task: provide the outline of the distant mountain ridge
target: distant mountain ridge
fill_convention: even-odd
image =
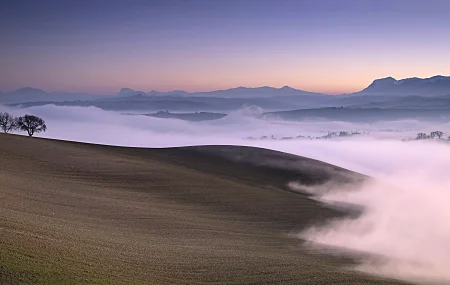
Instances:
[[[130,88],[123,88],[119,91],[118,96],[122,97],[126,97],[133,96],[141,94],[145,94],[145,92],[140,91],[136,91]]]
[[[361,91],[352,94],[363,95],[380,95],[415,96],[422,96],[426,97],[437,96],[443,96],[450,95],[450,77],[438,75],[428,78],[419,78],[415,77],[398,80],[392,77],[383,78],[374,80],[368,87]]]
[[[321,93],[310,92],[293,88],[288,86],[277,88],[267,86],[252,88],[244,87],[240,87],[223,90],[221,90],[206,92],[200,92],[192,93],[191,96],[208,97],[236,98],[262,98],[284,96],[329,96]]]
[[[325,94],[305,91],[287,86],[276,88],[267,86],[259,87],[241,87],[204,92],[189,92],[178,90],[167,92],[160,92],[153,90],[149,92],[137,91],[130,88],[123,88],[117,93],[106,96],[78,93],[66,93],[56,92],[48,93],[40,89],[28,87],[7,93],[0,93],[0,104],[14,104],[38,102],[91,101],[120,101],[124,104],[128,101],[138,101],[157,100],[160,105],[162,100],[166,100],[165,106],[170,106],[171,101],[177,101],[184,100],[188,106],[204,105],[207,100],[210,106],[211,100],[218,99],[211,105],[221,105],[217,100],[236,100],[232,105],[253,104],[260,106],[280,106],[277,102],[284,101],[283,106],[301,107],[334,106],[340,103],[342,107],[357,104],[368,104],[372,102],[380,102],[381,98],[385,102],[398,98],[417,96],[425,98],[435,97],[450,96],[450,77],[438,75],[428,78],[410,78],[398,80],[392,77],[383,78],[374,80],[368,87],[358,92],[334,96]]]
[[[368,87],[360,91],[344,95],[378,95],[388,96],[392,95],[399,96],[421,96],[428,97],[445,96],[450,95],[450,76],[437,75],[429,78],[419,78],[415,77],[398,80],[392,77],[388,77],[374,80]],[[306,91],[286,86],[279,88],[266,86],[258,87],[245,87],[241,86],[234,88],[202,92],[189,92],[177,90],[166,92],[162,92],[152,91],[148,93],[131,90],[130,94],[137,95],[137,94],[156,95],[160,96],[165,95],[199,97],[241,98],[259,98],[289,96],[331,96],[327,94]]]
[[[392,77],[376,79],[366,88],[360,91],[344,95],[381,95],[388,96],[392,95],[401,96],[422,96],[426,97],[450,95],[450,76],[437,75],[429,78],[421,78],[415,77],[398,80]],[[171,95],[197,97],[210,97],[233,98],[258,98],[288,96],[305,96],[309,95],[314,96],[328,96],[328,94],[306,91],[286,86],[279,88],[265,86],[252,88],[240,86],[235,88],[220,90],[201,92],[195,92],[191,93],[184,91],[177,90],[169,92],[162,92],[152,91],[148,93],[136,91],[133,90],[135,94],[160,95]]]
[[[50,93],[40,89],[30,87],[26,87],[11,92],[5,93],[0,93],[0,104],[24,103],[33,102],[43,102],[48,101],[61,102],[66,101],[89,100],[93,100],[98,97],[96,95],[81,93],[54,92]]]
[[[138,91],[128,88],[122,88],[118,94],[119,97],[128,96],[142,95],[153,96],[159,96],[163,95],[176,96],[203,97],[237,98],[261,98],[277,96],[293,96],[316,95],[328,96],[325,94],[305,91],[286,86],[279,88],[266,86],[260,87],[245,87],[242,86],[228,89],[200,92],[188,92],[181,90],[177,90],[166,92],[160,92],[153,90],[147,93],[146,92]]]

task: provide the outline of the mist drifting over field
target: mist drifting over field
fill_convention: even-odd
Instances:
[[[381,275],[414,281],[420,280],[429,281],[450,282],[450,249],[447,244],[450,239],[450,211],[447,204],[450,199],[450,179],[447,174],[450,167],[450,144],[442,141],[416,141],[402,142],[403,138],[412,138],[419,132],[439,130],[450,136],[450,123],[433,124],[411,120],[407,121],[379,122],[371,124],[315,121],[291,122],[260,117],[261,110],[255,106],[234,112],[222,119],[202,122],[190,122],[172,119],[162,119],[109,112],[91,107],[61,107],[47,105],[25,109],[1,109],[17,115],[29,113],[44,117],[49,130],[40,137],[113,145],[139,147],[159,147],[219,144],[257,146],[317,159],[375,177],[376,181],[367,184],[357,191],[348,192],[336,191],[316,198],[326,202],[336,201],[359,204],[365,208],[365,213],[356,219],[335,221],[324,227],[309,229],[298,236],[315,245],[335,246],[347,251],[367,252],[384,258],[380,260],[367,259],[358,269]],[[286,140],[249,140],[243,138],[264,136],[271,137],[321,136],[330,131],[360,131],[366,134],[348,138],[325,140],[294,139]]]

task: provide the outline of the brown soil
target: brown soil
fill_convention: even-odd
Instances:
[[[363,177],[321,162],[263,149],[226,146],[218,146],[160,149],[121,148],[25,137],[13,135],[0,135],[0,284],[395,284],[395,282],[365,275],[349,270],[350,259],[314,254],[302,247],[301,240],[289,235],[307,226],[342,214],[322,206],[302,195],[288,190],[285,185],[293,180],[308,184],[322,183],[330,179],[345,183],[360,181]]]

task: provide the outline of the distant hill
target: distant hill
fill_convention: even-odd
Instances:
[[[160,111],[155,113],[149,114],[144,114],[147,116],[159,118],[172,119],[176,119],[188,121],[204,121],[215,120],[223,118],[223,117],[227,116],[227,114],[208,112],[183,113],[174,113],[167,111]]]
[[[0,101],[3,102],[7,103],[18,102],[26,102],[30,100],[38,100],[36,101],[46,100],[49,94],[42,90],[34,88],[26,87],[27,88],[22,88],[12,92],[0,94]]]
[[[390,77],[374,80],[373,83],[363,90],[353,94],[360,95],[385,95],[408,96],[420,96],[429,97],[450,95],[450,77],[440,76],[436,76],[428,78],[410,78],[399,80]]]
[[[140,91],[136,91],[132,89],[128,88],[123,88],[119,91],[118,96],[121,97],[125,97],[134,96],[142,94],[145,94],[145,92]]]
[[[187,92],[182,90],[175,90],[167,92],[160,92],[153,90],[148,93],[147,94],[147,95],[154,96],[173,96],[175,97],[188,96],[191,94]]]
[[[329,96],[324,94],[305,91],[297,89],[292,88],[288,86],[285,86],[281,88],[277,88],[265,86],[264,87],[250,88],[244,87],[240,87],[223,90],[212,91],[208,92],[202,92],[192,93],[191,96],[206,97],[210,97],[233,98],[259,98],[276,97],[297,96],[314,95]]]
[[[167,92],[161,92],[153,90],[149,92],[139,91],[134,90],[130,88],[123,88],[118,92],[118,97],[131,97],[140,95],[141,96],[173,96],[177,97],[184,96],[188,96],[191,94],[187,92],[180,90],[175,90]]]
[[[330,108],[300,109],[298,110],[271,112],[265,113],[265,116],[287,120],[296,121],[329,121],[360,122],[371,123],[381,121],[406,120],[416,120],[434,122],[450,122],[450,116],[448,110],[442,109],[421,109],[399,108],[388,108],[384,109],[378,108],[342,108],[331,107]]]
[[[424,110],[428,109],[443,110],[450,110],[450,96],[437,96],[433,97],[417,96],[392,96],[388,99],[387,96],[359,96],[353,98],[362,100],[352,100],[352,107],[365,108],[373,108],[394,109],[398,108],[407,109],[419,109]],[[366,99],[365,101],[362,99]]]
[[[101,96],[94,95],[90,94],[80,93],[74,93],[56,92],[48,93],[40,89],[26,87],[7,93],[0,93],[0,104],[28,103],[29,102],[61,102],[65,101],[88,100],[92,100]]]
[[[219,90],[203,92],[194,92],[190,93],[182,90],[177,90],[166,92],[161,92],[153,90],[147,93],[142,91],[138,91],[128,88],[122,88],[118,94],[121,97],[133,96],[137,95],[156,96],[192,97],[204,97],[227,98],[236,98],[240,99],[247,98],[258,98],[281,97],[301,96],[310,95],[316,96],[318,95],[327,96],[327,95],[319,93],[310,92],[292,88],[288,86],[285,86],[281,88],[277,88],[266,86],[253,88],[243,87],[232,88],[223,90]]]

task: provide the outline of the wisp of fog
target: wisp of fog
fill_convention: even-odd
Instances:
[[[411,281],[450,282],[450,247],[448,242],[450,238],[450,178],[448,174],[450,167],[450,144],[445,141],[402,141],[402,139],[415,136],[417,132],[428,132],[432,130],[441,130],[450,136],[450,124],[446,123],[437,125],[415,121],[378,122],[373,124],[360,124],[340,122],[317,122],[313,121],[291,122],[261,117],[261,110],[257,108],[248,108],[234,112],[222,119],[195,123],[172,119],[163,119],[105,111],[91,107],[61,107],[48,105],[34,108],[6,110],[16,115],[31,113],[42,117],[47,121],[48,131],[39,135],[50,138],[123,146],[144,147],[160,147],[194,145],[242,145],[262,147],[317,159],[374,177],[375,179],[355,191],[332,191],[315,198],[327,203],[343,202],[361,205],[366,211],[357,218],[337,220],[325,226],[311,228],[297,235],[313,246],[332,246],[344,251],[366,253],[380,258],[365,258],[358,269],[368,272]],[[274,140],[269,137],[321,136],[329,131],[355,131],[364,132],[364,135],[343,139],[321,140],[297,139]],[[243,139],[249,137],[259,138],[267,135],[267,140],[253,140]]]
[[[355,252],[371,254],[364,257],[362,265],[358,269],[375,274],[418,282],[450,282],[450,274],[448,270],[450,263],[450,248],[447,243],[450,238],[450,226],[448,222],[450,215],[448,204],[450,200],[450,178],[447,172],[450,166],[450,153],[449,146],[443,143],[433,142],[365,141],[361,143],[349,142],[339,143],[335,151],[340,153],[334,162],[343,166],[347,166],[376,178],[355,191],[329,191],[316,198],[326,203],[342,202],[361,205],[365,208],[364,212],[358,219],[350,218],[331,222],[325,226],[315,227],[299,234],[300,237],[308,241],[309,245],[318,247],[329,246],[338,248],[344,252]],[[325,160],[326,155],[317,155]]]

